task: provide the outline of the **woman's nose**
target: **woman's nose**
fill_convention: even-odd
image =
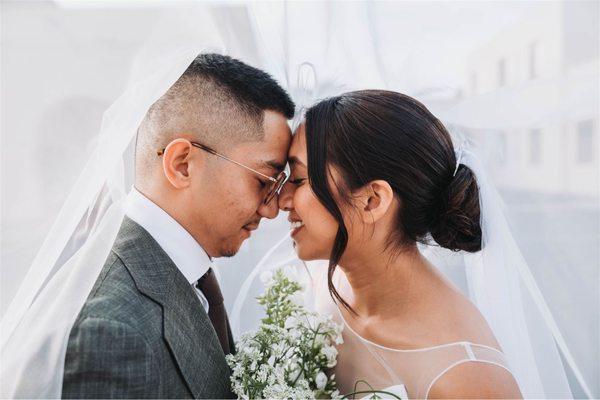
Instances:
[[[282,188],[280,193],[278,197],[278,204],[279,208],[283,211],[289,211],[293,209],[293,201],[292,203],[294,188],[292,183],[286,182]]]

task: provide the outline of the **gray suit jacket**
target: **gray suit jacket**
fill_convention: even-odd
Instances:
[[[105,265],[71,331],[66,354],[62,397],[69,398],[231,398],[229,369],[214,329],[193,288],[158,244],[141,226],[126,217]]]

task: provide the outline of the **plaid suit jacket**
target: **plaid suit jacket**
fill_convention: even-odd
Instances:
[[[66,398],[231,398],[230,383],[230,372],[216,334],[209,319],[193,289],[172,261],[147,231],[126,216],[110,254],[70,333],[65,360],[62,396]],[[233,339],[230,332],[229,338],[233,349]]]

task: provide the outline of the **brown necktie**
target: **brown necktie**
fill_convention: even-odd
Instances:
[[[227,316],[223,301],[223,297],[217,280],[213,272],[210,268],[198,281],[197,285],[198,289],[202,291],[208,302],[209,306],[208,316],[216,332],[222,348],[225,354],[230,354],[228,331],[228,325]]]

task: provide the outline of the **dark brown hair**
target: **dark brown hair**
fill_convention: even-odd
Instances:
[[[306,115],[306,134],[309,184],[316,196],[338,222],[339,226],[329,261],[328,284],[332,297],[351,310],[333,286],[332,275],[347,246],[348,234],[341,212],[328,183],[328,166],[333,166],[341,173],[342,181],[337,187],[342,199],[349,200],[352,192],[374,180],[384,180],[389,183],[400,203],[397,219],[397,229],[390,237],[390,244],[399,248],[419,242],[428,243],[429,236],[440,246],[455,251],[478,252],[481,248],[479,193],[474,174],[466,165],[460,165],[455,175],[456,159],[450,135],[441,122],[421,103],[410,97],[396,92],[377,90],[366,90],[347,93],[323,100],[308,109]]]

